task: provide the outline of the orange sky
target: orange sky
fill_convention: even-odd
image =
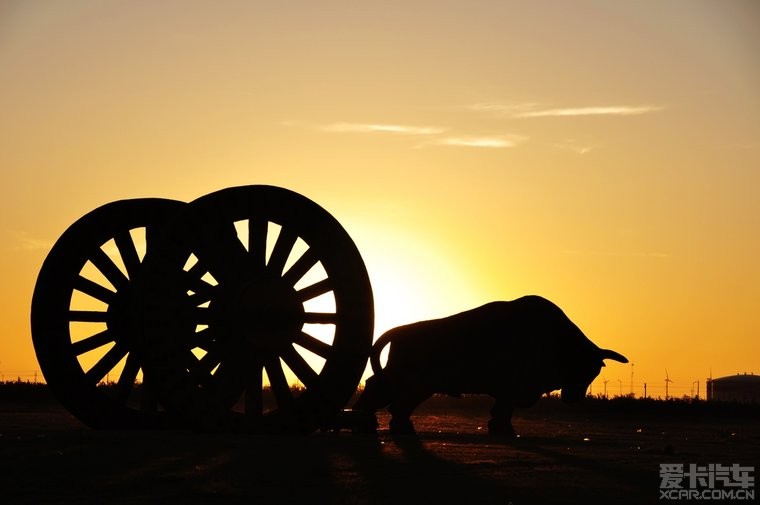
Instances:
[[[38,370],[28,327],[31,295],[42,260],[61,233],[79,217],[109,200],[150,196],[189,200],[229,185],[272,184],[294,189],[321,204],[341,222],[358,245],[370,274],[376,298],[377,334],[398,324],[451,314],[493,300],[537,293],[556,301],[596,344],[620,351],[634,362],[634,391],[664,396],[665,368],[673,381],[670,393],[688,394],[696,380],[742,372],[760,373],[760,88],[760,4],[753,1],[593,1],[565,2],[459,1],[325,2],[171,1],[163,2],[10,0],[0,4],[0,253],[3,336],[0,346],[0,372],[6,380]],[[611,363],[604,372],[610,393],[629,392],[631,366]]]

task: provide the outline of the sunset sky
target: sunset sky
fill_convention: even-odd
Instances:
[[[681,396],[707,378],[760,370],[760,4],[755,1],[453,1],[182,1],[6,0],[0,3],[0,296],[3,324],[0,345],[0,372],[6,381],[39,370],[31,342],[29,319],[32,291],[42,262],[59,235],[82,215],[111,200],[152,196],[188,201],[227,186],[268,183],[298,191],[323,206],[347,229],[365,260],[375,293],[376,335],[399,324],[452,314],[494,300],[538,293],[556,302],[596,344],[619,351],[633,361],[633,391],[664,397],[665,369],[672,380],[670,393]],[[610,362],[603,373],[610,394],[629,393],[632,366]],[[597,378],[593,393],[602,392],[602,377]]]

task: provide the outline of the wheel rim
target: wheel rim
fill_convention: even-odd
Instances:
[[[143,372],[144,342],[139,316],[142,312],[144,273],[143,252],[150,251],[157,228],[164,219],[184,206],[183,202],[161,199],[135,199],[114,202],[101,206],[79,219],[62,234],[46,258],[37,279],[32,300],[31,321],[32,337],[36,355],[47,384],[65,407],[85,424],[98,428],[154,428],[168,424],[168,419],[157,401],[157,395],[148,380],[138,381]],[[110,387],[102,387],[102,382],[111,382]]]
[[[147,315],[151,356],[149,368],[156,378],[164,405],[202,428],[254,431],[310,431],[335,413],[350,399],[364,370],[372,338],[374,311],[369,277],[357,248],[341,225],[328,212],[310,200],[292,191],[270,186],[245,186],[221,190],[192,201],[168,228],[146,261],[157,284],[149,291],[154,294]],[[295,379],[302,387],[295,393],[290,386]],[[179,302],[175,293],[185,294]]]

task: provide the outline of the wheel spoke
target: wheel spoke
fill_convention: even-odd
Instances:
[[[263,413],[263,366],[260,362],[256,361],[251,368],[247,380],[245,395],[244,411],[247,416],[260,417]]]
[[[158,392],[154,383],[154,379],[151,376],[144,373],[140,399],[140,410],[144,412],[156,412],[158,409]]]
[[[73,288],[109,305],[110,305],[114,292],[105,287],[86,278],[80,275],[74,282]]]
[[[161,240],[166,238],[165,231],[161,226],[157,226],[148,224],[145,228],[145,258],[153,254],[153,251],[157,244],[161,245],[159,244],[163,241]]]
[[[212,328],[208,327],[195,333],[187,339],[187,349],[189,350],[198,347],[208,352],[216,343],[215,340],[215,334]]]
[[[192,313],[192,322],[199,324],[209,324],[212,318],[211,313],[208,308],[202,307],[195,307]]]
[[[133,280],[140,267],[140,259],[131,236],[128,230],[122,230],[115,235],[114,240],[123,262],[126,268],[129,278]]]
[[[69,322],[97,322],[104,323],[108,321],[108,312],[97,311],[71,310],[69,312]]]
[[[327,360],[332,354],[332,347],[328,344],[306,333],[302,332],[296,336],[293,343],[297,344],[302,347]]]
[[[182,365],[188,372],[192,374],[197,367],[200,360],[189,348],[181,353],[181,356],[178,357],[178,362],[182,363]]]
[[[127,357],[126,363],[118,381],[116,389],[117,399],[121,402],[125,402],[128,398],[132,390],[140,368],[140,363],[136,353],[130,352]]]
[[[225,224],[208,229],[208,238],[197,244],[198,248],[196,255],[199,261],[203,263],[214,278],[220,283],[228,281],[234,281],[244,269],[248,253],[238,238],[236,230],[233,223],[225,223]]]
[[[119,362],[127,354],[127,350],[118,343],[108,351],[86,374],[86,376],[91,383],[98,384]]]
[[[317,387],[318,381],[318,375],[311,367],[305,359],[297,352],[295,348],[291,344],[282,354],[282,358],[288,366],[308,390]]]
[[[248,240],[250,260],[254,268],[261,269],[265,268],[266,258],[266,246],[268,226],[268,221],[258,216],[249,218],[248,225],[248,231],[249,235]]]
[[[294,286],[312,267],[318,263],[319,259],[313,249],[310,248],[293,264],[283,276],[283,280],[290,286]]]
[[[267,265],[267,268],[278,276],[281,276],[285,265],[289,256],[298,237],[297,235],[288,229],[283,227],[280,232]]]
[[[205,303],[210,301],[212,297],[210,292],[200,293],[195,292],[188,297],[188,303],[193,306],[197,307]]]
[[[128,279],[126,276],[102,249],[98,248],[89,259],[117,290],[117,291],[123,287],[128,283]]]
[[[214,286],[213,286],[197,276],[192,276],[185,273],[182,277],[182,281],[183,287],[202,297],[206,300],[210,300],[212,296]]]
[[[213,375],[209,374],[207,377],[209,388],[213,391],[214,401],[216,405],[222,408],[230,408],[236,404],[241,398],[244,392],[246,379],[245,374],[247,370],[242,364],[239,356],[230,356],[229,352],[221,361]]]
[[[221,363],[221,360],[216,353],[209,352],[196,362],[194,369],[190,372],[199,379],[206,380],[211,376],[212,370]]]
[[[304,322],[308,324],[336,324],[338,320],[338,315],[335,313],[318,313],[308,312],[304,314]]]
[[[71,348],[75,356],[78,356],[115,341],[115,337],[108,329],[103,331],[72,344]]]
[[[198,381],[206,381],[211,375],[212,370],[221,363],[222,359],[221,352],[216,348],[212,348],[199,360],[197,360],[190,372]]]
[[[326,293],[333,289],[331,285],[330,279],[325,279],[314,284],[297,291],[297,295],[300,301],[304,302],[311,299]]]
[[[200,278],[204,274],[206,270],[204,268],[203,264],[196,259],[195,263],[188,269],[184,271],[190,276]]]
[[[272,355],[266,358],[265,366],[270,383],[273,392],[279,408],[286,409],[292,405],[293,397],[278,356]]]

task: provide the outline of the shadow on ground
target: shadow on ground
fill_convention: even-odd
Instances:
[[[471,414],[427,412],[414,417],[420,438],[394,439],[382,428],[378,437],[345,433],[318,433],[303,437],[202,434],[179,431],[162,432],[94,431],[82,426],[62,410],[0,413],[0,476],[4,504],[148,504],[305,503],[392,504],[413,503],[541,504],[560,503],[659,503],[659,463],[732,463],[755,464],[760,444],[760,430],[756,423],[729,422],[711,423],[669,422],[623,416],[595,420],[572,416],[549,420],[540,416],[515,418],[515,427],[523,436],[512,440],[494,440],[485,434],[480,417]],[[387,425],[387,417],[381,417],[381,428]]]

